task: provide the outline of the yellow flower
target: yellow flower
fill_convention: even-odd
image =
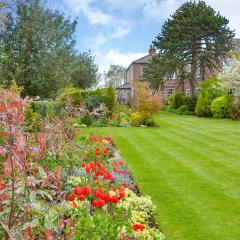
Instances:
[[[109,195],[111,199],[112,197],[117,195],[116,194],[115,192],[111,190],[110,192],[109,190]]]

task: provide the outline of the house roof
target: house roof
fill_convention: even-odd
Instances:
[[[134,61],[131,63],[148,63],[151,59],[152,61],[152,55],[147,55]]]
[[[130,83],[126,83],[118,87],[115,88],[117,89],[131,89],[131,87]]]
[[[148,55],[142,57],[138,59],[133,61],[129,66],[127,69],[128,70],[131,66],[133,64],[147,64],[151,59],[152,61],[152,55],[148,54]]]

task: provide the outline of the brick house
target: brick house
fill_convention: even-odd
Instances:
[[[124,103],[128,102],[130,97],[134,97],[134,87],[135,83],[143,81],[142,75],[143,69],[147,67],[149,62],[156,53],[156,48],[152,45],[150,45],[149,54],[143,57],[132,62],[129,66],[126,71],[126,82],[121,86],[116,88],[117,100]],[[186,80],[180,84],[180,79],[178,70],[166,81],[164,92],[160,92],[156,93],[158,96],[160,103],[164,103],[168,98],[171,95],[178,92],[181,92],[188,96],[191,94],[189,82]],[[224,64],[221,66],[212,73],[207,70],[204,76],[200,68],[197,69],[197,80],[199,87],[201,84],[201,82],[207,79],[213,75],[215,75],[222,70]],[[240,39],[233,39],[233,51],[240,53]],[[185,69],[186,73],[190,70],[190,66],[186,64]]]

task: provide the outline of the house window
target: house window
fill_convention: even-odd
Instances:
[[[165,91],[165,100],[167,100],[171,95],[175,93],[175,88],[166,88]]]
[[[176,80],[176,72],[175,72],[170,75],[170,80]]]
[[[141,78],[143,81],[143,74],[144,70],[148,67],[145,66],[142,66],[141,69]]]
[[[201,78],[202,74],[201,73],[201,63],[202,62],[198,61],[197,66],[197,71],[196,72],[197,78]]]
[[[189,63],[185,65],[185,71],[186,73],[190,73],[191,71],[191,64]]]
[[[189,96],[190,98],[191,94],[191,89],[186,89],[185,92],[186,96]]]

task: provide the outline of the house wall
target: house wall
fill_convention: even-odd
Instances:
[[[127,73],[127,77],[126,82],[128,83],[132,83],[133,81],[133,64],[130,64],[132,65],[128,68]]]
[[[121,102],[125,104],[129,103],[130,93],[130,89],[116,89],[116,93],[117,101]]]

